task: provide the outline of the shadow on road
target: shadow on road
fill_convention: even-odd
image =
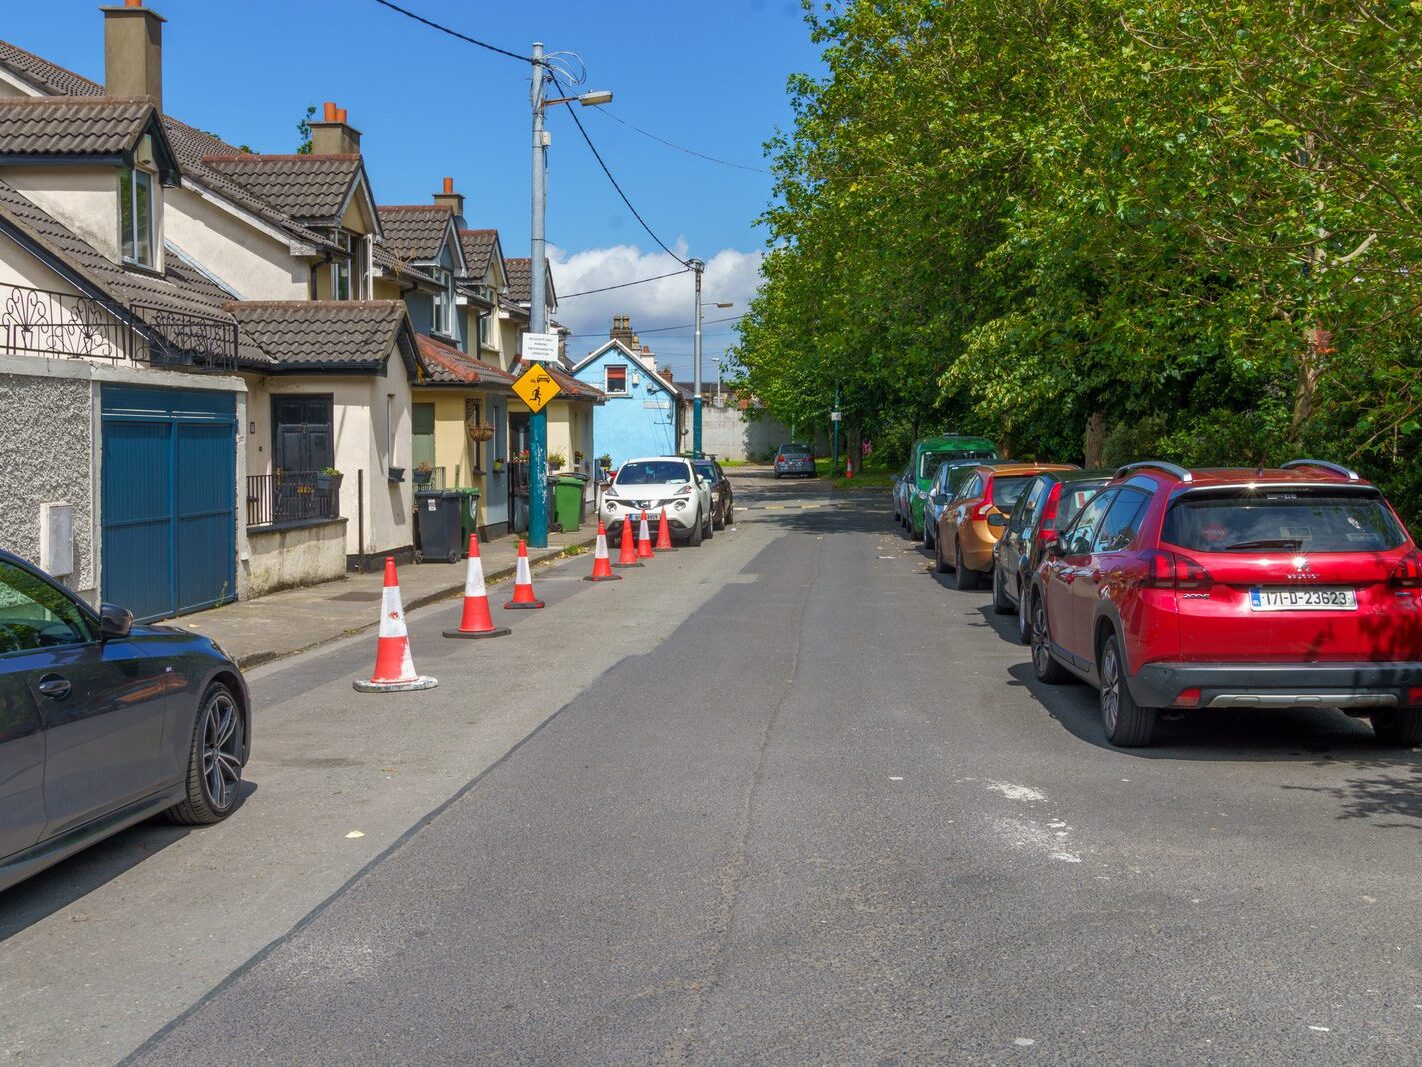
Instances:
[[[73,856],[0,894],[0,942],[78,901],[110,881],[193,832],[220,832],[220,827],[204,828],[170,823],[161,815],[135,825]],[[258,787],[254,782],[243,781],[236,807],[229,818],[240,817],[241,808]],[[87,918],[81,914],[74,915],[74,922],[83,922]]]

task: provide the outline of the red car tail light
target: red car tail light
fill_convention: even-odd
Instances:
[[[1417,706],[1422,705],[1422,687],[1414,687],[1409,688],[1406,704],[1409,706]]]
[[[986,520],[992,508],[991,500],[984,500],[974,507],[970,514],[970,519],[981,521]]]
[[[1209,589],[1213,584],[1212,577],[1207,569],[1191,558],[1171,552],[1156,550],[1146,554],[1147,574],[1143,582],[1146,587],[1186,590]]]
[[[1200,706],[1201,698],[1201,691],[1197,686],[1181,690],[1172,703],[1172,707],[1196,708]]]
[[[1417,552],[1413,551],[1409,553],[1400,560],[1390,576],[1390,583],[1394,586],[1408,588],[1417,588],[1422,587],[1422,561]]]
[[[1056,530],[1051,527],[1042,527],[1037,534],[1037,539],[1040,544],[1045,545],[1050,543],[1056,538],[1057,534]]]

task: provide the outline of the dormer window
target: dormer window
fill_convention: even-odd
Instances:
[[[333,260],[332,267],[333,298],[337,300],[364,300],[367,290],[366,251],[365,241],[362,236],[345,229],[337,230],[336,245],[345,253],[344,257]]]
[[[433,328],[435,332],[447,337],[453,337],[455,333],[455,309],[456,305],[453,275],[449,270],[437,270],[433,272],[436,282],[441,286],[441,290],[432,296]]]
[[[124,262],[150,269],[156,268],[155,252],[156,242],[154,218],[153,175],[140,167],[128,166],[121,169],[119,179],[119,212],[121,256]]]

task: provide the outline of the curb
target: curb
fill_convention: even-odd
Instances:
[[[258,651],[236,659],[237,666],[244,671],[273,662],[308,652],[347,637],[356,636],[379,627],[379,619],[309,643],[298,648],[278,651]],[[457,584],[412,598],[403,604],[406,613],[437,603],[452,599],[462,594],[464,586],[462,578]],[[588,539],[568,544],[558,551],[529,559],[532,567],[567,558],[573,549],[595,545],[596,535]],[[484,575],[486,584],[495,584],[513,576],[517,568],[515,564]]]

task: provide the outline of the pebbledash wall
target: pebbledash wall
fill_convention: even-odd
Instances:
[[[703,450],[721,459],[744,460],[760,460],[773,453],[782,443],[792,440],[790,427],[758,411],[743,412],[733,404],[718,407],[713,402],[703,404]],[[814,443],[818,450],[824,451],[818,440],[824,436],[820,433]],[[796,440],[805,440],[804,434]]]

